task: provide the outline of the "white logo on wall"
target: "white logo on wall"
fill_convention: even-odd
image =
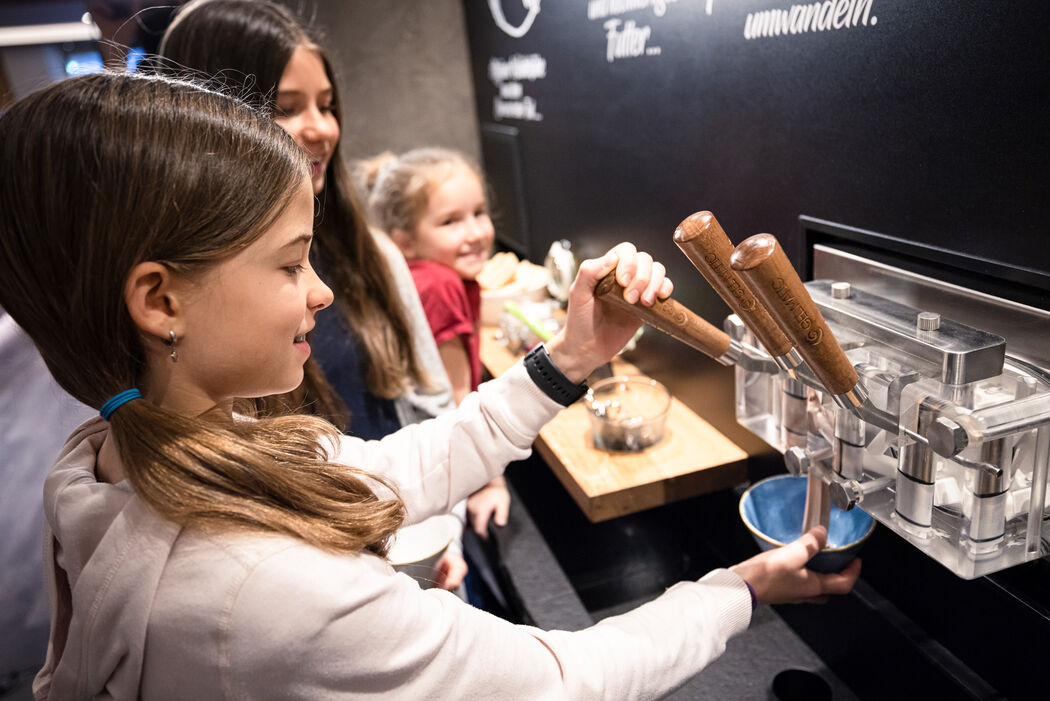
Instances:
[[[748,14],[745,22],[744,37],[748,40],[764,37],[781,36],[812,32],[845,29],[861,25],[874,26],[878,19],[870,14],[874,0],[825,0],[806,4],[796,4],[787,9],[773,9]]]
[[[498,28],[513,38],[520,38],[528,32],[540,11],[540,0],[521,0],[522,5],[528,12],[521,24],[515,27],[508,22],[503,11],[502,0],[488,0],[489,9]]]
[[[508,58],[490,58],[488,69],[489,78],[498,89],[499,95],[493,100],[493,116],[495,120],[512,119],[527,121],[541,121],[543,117],[539,111],[535,99],[525,94],[523,82],[540,80],[546,77],[546,61],[539,53],[526,54],[516,54]],[[515,27],[508,22],[503,11],[502,0],[488,0],[489,9],[498,28],[515,39],[520,38],[528,32],[540,11],[540,0],[521,0],[523,6],[528,12],[521,24]]]

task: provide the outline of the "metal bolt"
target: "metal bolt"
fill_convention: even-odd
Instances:
[[[829,487],[829,495],[832,502],[839,509],[847,511],[860,504],[867,495],[895,484],[895,478],[889,477],[878,478],[863,482],[841,479],[833,477]]]
[[[956,456],[968,446],[968,436],[964,428],[954,421],[941,415],[927,429],[926,436],[930,446],[938,455],[950,458]]]
[[[859,484],[853,480],[836,481],[831,482],[829,486],[829,494],[832,504],[843,511],[849,511],[863,499],[863,492]]]
[[[807,474],[810,466],[810,459],[803,448],[796,446],[787,450],[784,455],[785,464],[789,472],[793,475],[798,476]]]

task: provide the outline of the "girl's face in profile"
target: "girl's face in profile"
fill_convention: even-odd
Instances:
[[[324,187],[326,169],[340,138],[340,128],[333,110],[333,88],[328,78],[322,61],[318,53],[310,48],[300,45],[294,51],[286,66],[279,82],[276,101],[275,121],[309,154],[313,194],[319,195]]]
[[[179,360],[169,367],[186,408],[199,402],[202,411],[237,397],[254,397],[291,391],[303,381],[303,366],[311,351],[304,335],[314,327],[314,314],[332,302],[332,293],[311,268],[308,257],[312,234],[314,196],[306,180],[280,217],[252,244],[190,280],[179,281],[185,333],[178,343]]]
[[[434,261],[452,269],[464,280],[474,280],[481,271],[490,254],[494,238],[494,227],[490,217],[482,185],[477,175],[470,168],[456,168],[450,177],[433,188],[429,196],[427,206],[417,225],[414,233],[400,238],[406,241],[405,252],[407,258]]]

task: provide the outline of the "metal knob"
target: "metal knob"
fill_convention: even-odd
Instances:
[[[846,299],[850,298],[852,294],[851,285],[849,282],[833,282],[830,287],[832,296],[835,299]]]
[[[939,329],[941,318],[940,314],[933,312],[920,312],[917,316],[917,328],[921,331],[934,331]]]

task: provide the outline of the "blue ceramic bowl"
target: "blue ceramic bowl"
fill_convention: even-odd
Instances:
[[[741,518],[762,550],[769,550],[786,544],[800,537],[806,497],[806,476],[778,475],[756,482],[743,493],[739,505]],[[875,520],[858,507],[845,512],[832,505],[827,546],[807,563],[808,568],[822,573],[839,572],[855,558],[864,542],[874,530]]]

